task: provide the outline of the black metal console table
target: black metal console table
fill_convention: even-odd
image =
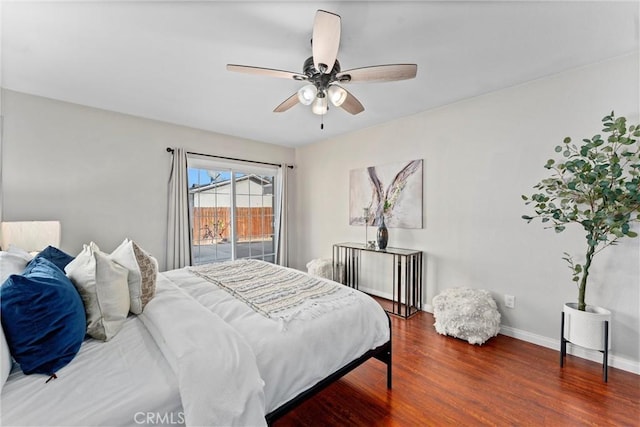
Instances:
[[[392,298],[392,310],[386,310],[392,314],[407,318],[422,309],[422,296],[423,252],[414,250],[388,247],[383,250],[377,250],[358,243],[341,243],[333,245],[333,271],[342,273],[333,279],[358,290],[361,264],[361,252],[372,252],[392,256],[393,289]]]

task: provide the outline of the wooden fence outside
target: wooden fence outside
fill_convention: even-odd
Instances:
[[[193,244],[208,244],[230,240],[231,230],[231,212],[229,207],[194,207],[192,214],[192,234]],[[252,241],[273,239],[273,211],[272,207],[255,207],[253,208],[236,208],[236,215],[237,237],[238,241]]]

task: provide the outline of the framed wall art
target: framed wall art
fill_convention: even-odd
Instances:
[[[393,163],[351,170],[350,175],[349,225],[365,225],[365,220],[368,225],[378,225],[383,215],[387,227],[406,228],[423,228],[423,159],[406,162]]]

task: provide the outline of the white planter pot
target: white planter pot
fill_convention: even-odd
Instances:
[[[604,351],[605,347],[605,336],[604,329],[605,321],[609,321],[608,338],[608,351],[611,347],[611,312],[601,307],[587,305],[586,311],[581,311],[577,309],[577,303],[565,303],[563,310],[565,314],[564,319],[564,338],[573,344],[593,350]]]

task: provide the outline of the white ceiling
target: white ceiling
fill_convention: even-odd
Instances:
[[[417,1],[404,2],[362,1],[339,2],[201,1],[2,1],[2,86],[8,89],[250,139],[293,147],[324,139],[577,67],[639,50],[639,2],[625,2]],[[325,9],[342,16],[342,37],[338,57],[343,69],[391,63],[418,63],[417,79],[396,82],[348,84],[348,90],[364,104],[366,111],[354,117],[340,109],[331,109],[324,119],[324,130],[320,130],[320,117],[312,114],[309,107],[298,105],[285,113],[272,113],[273,109],[301,86],[299,82],[227,72],[225,64],[234,63],[301,72],[304,60],[311,54],[310,39],[316,9]]]

